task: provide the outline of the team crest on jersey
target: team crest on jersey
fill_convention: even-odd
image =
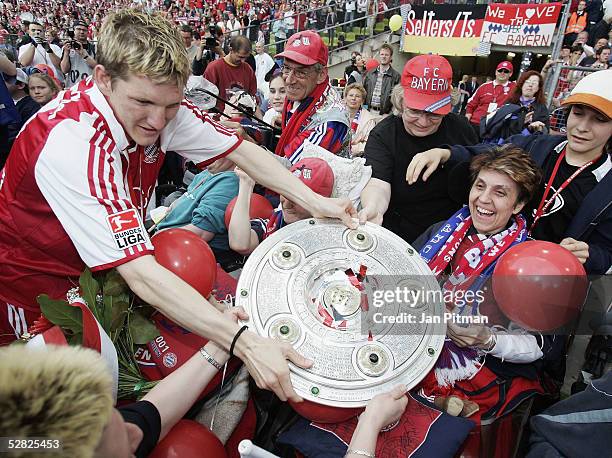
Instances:
[[[162,359],[163,365],[168,368],[171,368],[175,366],[177,362],[177,357],[175,353],[171,352],[169,352],[164,355]]]
[[[136,245],[142,243],[146,243],[145,230],[141,223],[136,209],[131,209],[109,215],[107,219],[112,235],[117,247],[122,250]]]
[[[144,162],[149,164],[154,163],[156,162],[159,156],[160,152],[160,150],[157,144],[147,146],[144,150]]]

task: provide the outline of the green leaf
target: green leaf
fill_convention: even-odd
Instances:
[[[117,296],[125,294],[129,291],[127,284],[116,270],[112,268],[106,275],[103,286],[103,295]]]
[[[40,306],[42,314],[50,321],[54,324],[58,325],[63,328],[69,329],[75,333],[82,332],[82,311],[77,307],[70,306],[66,301],[60,300],[54,300],[45,294],[37,296],[37,301]]]
[[[68,344],[72,346],[82,346],[83,339],[83,335],[82,332],[78,332],[67,338]]]
[[[79,283],[83,299],[85,300],[88,306],[98,321],[102,322],[103,319],[102,314],[98,309],[96,301],[96,297],[99,291],[99,286],[98,282],[94,279],[90,270],[86,268],[81,275],[79,279]]]
[[[129,323],[129,330],[134,344],[145,344],[154,339],[159,335],[159,331],[151,321],[145,318],[138,312],[134,312],[130,314]]]
[[[104,329],[111,332],[114,332],[120,329],[124,325],[129,306],[129,297],[126,293],[118,296],[104,296],[105,314],[105,322],[103,325]]]

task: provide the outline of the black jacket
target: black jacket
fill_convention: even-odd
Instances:
[[[392,90],[400,81],[401,75],[394,69],[390,66],[388,71],[384,74],[381,91],[381,99],[380,114],[387,114],[391,112],[392,107],[390,94]],[[365,74],[363,86],[365,87],[367,94],[365,104],[371,108],[372,95],[379,75],[379,67],[377,67]]]
[[[36,102],[28,95],[23,98],[17,102],[16,107],[21,119],[20,122],[14,123],[8,125],[8,139],[11,146],[22,127],[28,119],[34,115],[40,109],[40,105]]]

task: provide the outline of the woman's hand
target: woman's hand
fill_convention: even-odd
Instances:
[[[362,208],[358,215],[360,224],[365,224],[366,222],[370,222],[377,225],[382,225],[383,221],[383,215],[378,209],[371,206]]]
[[[539,121],[536,121],[529,124],[528,125],[528,130],[532,132],[543,132],[545,125],[543,122]]]
[[[405,410],[408,403],[408,399],[406,395],[407,389],[406,385],[398,385],[388,392],[377,395],[369,401],[365,410],[359,419],[359,423],[366,423],[377,431],[381,430],[386,426],[394,423],[401,417]]]
[[[449,159],[451,154],[450,150],[441,148],[435,148],[416,154],[411,161],[407,169],[406,176],[406,180],[410,186],[418,181],[419,176],[423,173],[422,179],[425,182],[429,177],[438,167]]]
[[[492,331],[488,326],[480,325],[471,325],[466,327],[462,327],[452,323],[448,323],[447,328],[447,336],[460,347],[475,347],[483,349],[490,350],[492,338]]]
[[[269,338],[265,338],[247,331],[240,336],[235,352],[245,364],[249,373],[253,378],[259,388],[271,390],[283,401],[289,400],[300,403],[303,399],[295,392],[291,382],[288,361],[302,368],[310,368],[314,362],[299,354],[289,343]]]
[[[589,247],[587,243],[573,239],[568,237],[564,239],[560,242],[560,245],[570,251],[573,255],[577,257],[579,261],[583,264],[586,262],[589,257]]]

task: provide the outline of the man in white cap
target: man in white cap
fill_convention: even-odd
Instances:
[[[532,217],[529,223],[531,237],[538,239],[558,243],[573,253],[583,263],[587,274],[600,275],[611,272],[612,262],[612,164],[610,157],[610,142],[612,135],[612,70],[601,70],[585,77],[578,83],[563,104],[568,109],[567,126],[567,135],[550,135],[512,136],[507,141],[527,150],[543,171],[542,195],[530,204],[531,210],[523,213]],[[410,183],[415,183],[422,172],[424,179],[441,164],[450,161],[468,161],[473,156],[489,149],[491,145],[477,145],[472,147],[453,146],[449,149],[435,148],[416,155],[409,166],[407,178]]]

